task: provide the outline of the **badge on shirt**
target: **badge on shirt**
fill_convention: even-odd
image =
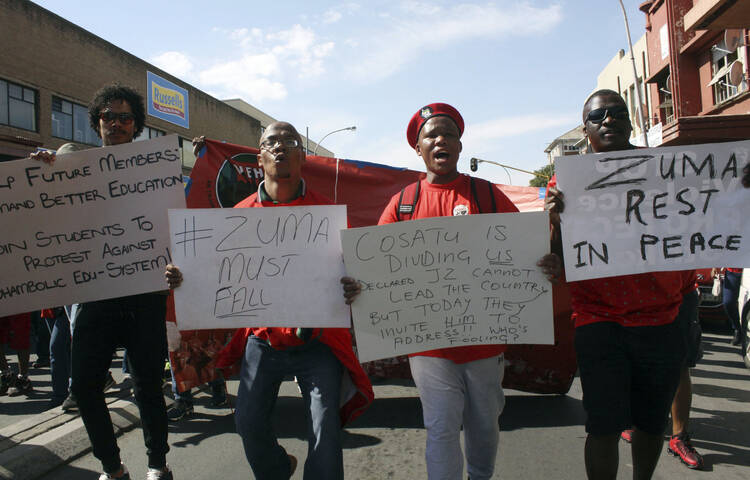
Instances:
[[[460,216],[467,215],[469,214],[469,210],[467,205],[463,205],[459,204],[459,205],[454,206],[453,212],[453,216]]]

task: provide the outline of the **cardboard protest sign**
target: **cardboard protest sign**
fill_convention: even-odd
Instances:
[[[0,316],[66,304],[131,295],[165,289],[163,269],[170,260],[167,208],[185,207],[185,200],[181,170],[181,158],[177,137],[173,135],[151,140],[60,155],[51,166],[31,158],[3,163],[0,167],[0,218],[4,227],[0,247],[0,269],[3,273],[0,283]]]
[[[565,209],[561,216],[563,246],[567,280],[571,281],[654,271],[669,271],[722,266],[750,267],[750,190],[741,186],[742,169],[750,159],[750,141],[633,150],[556,158],[555,164],[559,188],[565,195]]]
[[[181,330],[270,326],[283,327],[350,327],[349,310],[344,301],[340,280],[344,273],[339,236],[339,231],[346,228],[346,206],[297,206],[293,207],[230,209],[193,209],[171,210],[169,216],[174,262],[183,272],[183,284],[174,291],[177,322]]]
[[[485,344],[550,344],[554,342],[551,288],[536,262],[549,251],[549,221],[547,212],[530,212],[430,218],[341,231],[346,273],[362,282],[362,291],[352,305],[353,318],[359,359],[365,361],[440,348]]]

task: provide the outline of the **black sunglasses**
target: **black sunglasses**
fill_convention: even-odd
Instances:
[[[117,120],[122,124],[126,125],[132,123],[136,117],[131,113],[124,112],[122,113],[117,113],[110,111],[102,111],[99,116],[101,120],[107,123]]]
[[[630,117],[626,106],[616,106],[615,107],[605,108],[599,108],[591,111],[587,114],[586,119],[587,122],[597,123],[601,123],[609,116],[615,119],[619,119],[624,120]]]

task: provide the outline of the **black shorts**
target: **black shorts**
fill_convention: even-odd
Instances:
[[[668,415],[684,364],[685,350],[684,336],[677,322],[659,326],[625,327],[613,322],[599,322],[575,328],[575,345],[583,392],[583,406],[587,413],[586,432],[595,435],[615,434],[632,427],[654,435],[662,435],[668,420]]]
[[[686,348],[685,366],[690,368],[695,367],[697,363],[702,357],[703,352],[702,347],[702,331],[698,316],[699,295],[696,289],[684,295],[682,304],[675,322],[680,325]]]

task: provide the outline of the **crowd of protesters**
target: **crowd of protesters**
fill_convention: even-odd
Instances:
[[[617,478],[619,438],[631,442],[635,478],[651,478],[659,458],[670,411],[673,419],[669,450],[691,468],[701,468],[702,460],[690,443],[687,427],[691,399],[689,370],[701,355],[694,271],[652,273],[570,282],[576,350],[583,391],[587,438],[583,457],[589,479]],[[148,480],[174,478],[167,461],[167,420],[178,420],[193,411],[190,389],[180,390],[172,373],[175,407],[168,413],[161,387],[167,348],[165,314],[168,290],[160,291],[43,310],[0,319],[0,395],[24,395],[34,389],[29,379],[32,317],[39,338],[35,368],[51,367],[52,408],[71,400],[78,407],[95,454],[102,464],[101,480],[131,478],[121,459],[104,395],[111,382],[110,365],[115,349],[125,347],[136,403],[139,408],[148,460]],[[304,479],[344,479],[340,429],[373,402],[372,386],[355,356],[348,328],[250,328],[238,330],[227,345],[215,339],[207,350],[187,339],[181,363],[204,356],[218,368],[241,363],[235,419],[249,465],[257,479],[289,479],[299,462],[279,444],[269,423],[281,381],[294,374],[303,396],[308,423],[308,454],[304,464]],[[426,462],[428,479],[460,479],[464,468],[471,480],[490,479],[494,474],[499,433],[498,418],[504,406],[502,385],[504,345],[486,345],[432,350],[410,355],[409,366],[420,396],[427,435]],[[408,122],[406,140],[426,165],[427,177],[394,196],[384,208],[379,224],[431,217],[518,211],[510,200],[486,182],[457,172],[465,124],[461,114],[449,104],[433,103],[420,108]],[[259,159],[266,176],[256,192],[239,203],[235,208],[268,208],[299,205],[329,205],[333,202],[308,188],[301,173],[305,158],[300,135],[290,123],[276,122],[268,126],[261,137]],[[130,142],[145,128],[144,99],[134,89],[114,83],[99,90],[89,108],[90,123],[105,147]],[[629,150],[632,127],[624,99],[615,91],[599,90],[583,103],[583,130],[593,152]],[[553,177],[548,188],[547,208],[551,219],[551,251],[537,263],[550,281],[563,281],[560,217],[566,202]],[[196,370],[193,385],[210,381],[214,406],[226,405],[226,391],[222,377],[201,378]],[[342,277],[343,302],[354,303],[362,289],[356,278]],[[179,288],[184,275],[177,266],[169,265],[165,273],[167,288]],[[18,355],[18,372],[12,372],[6,358],[5,343]],[[727,269],[726,295],[730,300],[737,270]],[[56,160],[54,153],[40,152],[32,157],[50,164]],[[743,169],[743,184],[750,189],[750,164]],[[737,314],[728,307],[731,324],[738,332]],[[480,189],[492,191],[490,202],[475,193]],[[637,306],[626,303],[633,296],[647,300]],[[404,192],[414,200],[404,209]],[[460,441],[461,429],[465,438],[463,452]]]

